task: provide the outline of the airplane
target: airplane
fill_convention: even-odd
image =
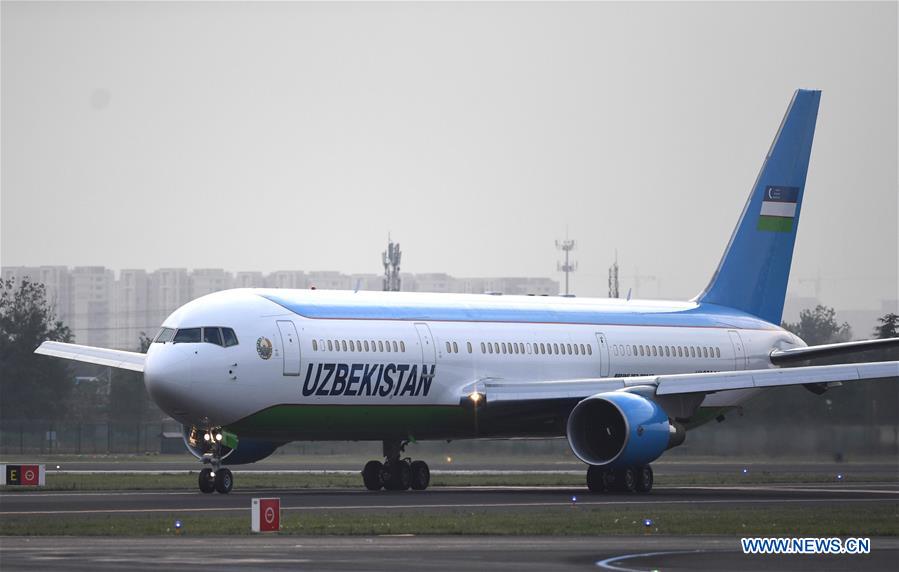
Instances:
[[[416,441],[491,438],[566,438],[574,455],[586,464],[586,485],[591,492],[650,492],[654,479],[651,464],[667,450],[683,443],[688,431],[728,412],[767,388],[802,385],[816,394],[847,381],[899,379],[899,338],[810,346],[780,326],[821,92],[796,90],[722,258],[707,287],[690,302],[562,297],[275,289],[233,289],[202,296],[175,310],[163,323],[146,354],[47,341],[34,351],[39,354],[142,372],[148,393],[163,411],[182,424],[185,446],[204,464],[197,481],[202,493],[230,493],[235,477],[227,466],[261,461],[287,442],[299,440],[381,440],[383,460],[369,460],[360,473],[368,490],[424,490],[431,482],[428,463],[405,456],[405,446]]]

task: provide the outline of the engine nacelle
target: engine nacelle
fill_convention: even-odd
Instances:
[[[222,429],[208,430],[182,426],[182,435],[186,448],[198,459],[209,459],[216,456],[225,464],[230,465],[253,463],[269,456],[284,443],[276,443],[249,438],[238,439],[236,435]]]
[[[671,423],[667,414],[657,403],[640,395],[624,391],[615,391],[598,394],[585,399],[576,405],[568,418],[567,435],[570,447],[577,457],[588,464],[612,468],[645,465],[656,459],[667,449],[683,442],[684,432],[681,426]]]

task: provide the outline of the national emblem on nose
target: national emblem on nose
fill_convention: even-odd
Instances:
[[[271,357],[272,353],[272,342],[268,338],[264,337],[257,338],[256,346],[257,352],[263,360],[267,360]]]

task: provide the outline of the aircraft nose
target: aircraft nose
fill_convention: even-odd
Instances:
[[[190,417],[192,408],[192,399],[190,387],[192,379],[192,365],[191,354],[176,344],[161,344],[148,352],[144,373],[144,380],[148,393],[155,403],[165,412],[177,420],[183,421]]]

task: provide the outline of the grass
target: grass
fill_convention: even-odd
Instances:
[[[197,473],[144,474],[140,473],[104,474],[57,474],[49,470],[46,477],[46,485],[42,490],[100,491],[129,490],[194,490],[197,486]],[[357,488],[361,486],[361,477],[357,474],[326,473],[318,474],[266,474],[243,472],[235,470],[237,487],[244,489],[283,489],[338,488]],[[832,483],[837,481],[834,476],[825,474],[793,474],[756,472],[747,475],[733,474],[662,475],[656,478],[656,486],[723,485],[762,484]],[[466,475],[434,474],[431,481],[431,486],[585,486],[585,477],[581,475],[561,474]],[[870,477],[847,474],[842,482],[861,482],[872,481]],[[35,489],[11,486],[1,486],[0,491],[25,493]],[[878,483],[885,479],[875,478]]]
[[[761,508],[751,507],[703,509],[655,506],[633,508],[562,507],[558,508],[510,511],[475,511],[465,510],[364,512],[336,511],[329,513],[310,513],[302,511],[282,511],[282,535],[379,535],[402,534],[429,535],[602,535],[665,534],[759,536],[781,535],[802,536],[899,536],[899,502],[868,504],[863,511],[853,506]],[[26,516],[0,521],[0,535],[32,536],[55,535],[102,536],[143,536],[180,535],[197,536],[250,535],[249,509],[245,514],[233,515],[197,516],[172,514],[82,516]],[[174,528],[175,519],[181,519],[183,525],[180,531]],[[654,520],[651,528],[643,525],[645,517]]]

